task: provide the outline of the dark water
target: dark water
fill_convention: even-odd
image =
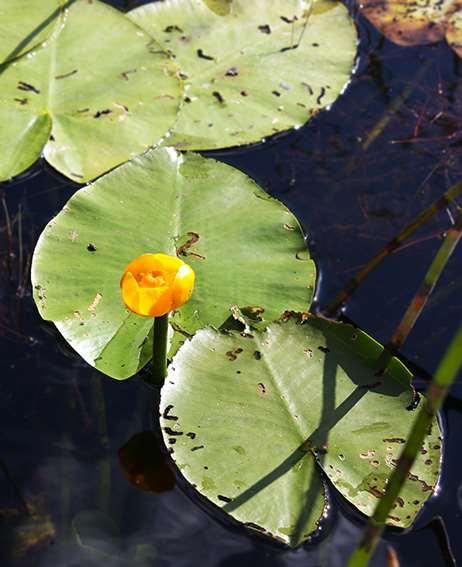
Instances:
[[[319,543],[292,551],[252,536],[220,515],[210,513],[181,485],[160,493],[139,490],[125,478],[128,473],[146,488],[170,482],[151,459],[156,450],[149,433],[141,439],[142,459],[125,450],[123,456],[131,471],[123,473],[117,452],[134,434],[152,430],[153,395],[138,379],[117,383],[88,367],[65,344],[54,329],[38,317],[31,296],[27,269],[37,235],[77,188],[42,162],[26,175],[4,186],[0,214],[0,349],[2,368],[0,395],[0,565],[15,567],[146,566],[166,567],[301,566],[343,567],[360,533],[363,519],[332,490],[332,513]],[[329,111],[322,113],[302,129],[253,148],[212,154],[255,178],[260,185],[287,204],[300,219],[316,253],[321,274],[317,297],[321,309],[365,261],[420,211],[462,177],[462,105],[461,62],[444,43],[422,48],[400,48],[383,39],[359,17],[361,41],[358,69],[348,89]],[[386,544],[392,543],[403,567],[434,567],[450,565],[443,524],[456,558],[462,559],[462,460],[459,453],[462,442],[462,376],[458,379],[442,415],[445,431],[445,456],[440,488],[409,532],[387,531],[372,565],[385,565]],[[384,263],[348,304],[347,316],[379,340],[388,340],[440,244],[441,233],[450,226],[452,214],[450,210],[443,212]],[[462,248],[453,255],[426,310],[403,348],[403,354],[420,369],[418,385],[424,388],[426,376],[432,373],[462,318]],[[410,85],[410,95],[367,151],[360,147],[392,101]],[[422,80],[413,80],[423,65],[427,66]],[[8,237],[6,210],[11,220],[12,239]]]

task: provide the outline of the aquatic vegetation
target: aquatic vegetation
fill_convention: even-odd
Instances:
[[[180,69],[179,75],[184,87],[184,100],[171,136],[165,141],[169,145],[190,150],[223,148],[258,142],[263,138],[304,124],[322,109],[331,105],[345,88],[351,76],[355,63],[357,36],[355,27],[344,5],[331,0],[274,0],[270,3],[266,0],[237,0],[222,4],[220,11],[201,0],[169,0],[162,2],[150,3],[128,13],[128,17],[153,37],[164,49],[173,54]]]
[[[152,150],[113,171],[75,193],[57,216],[51,220],[37,243],[32,264],[32,279],[36,303],[43,318],[54,323],[67,341],[87,362],[108,375],[121,379],[131,377],[152,358],[150,334],[153,321],[127,311],[121,300],[119,282],[127,264],[135,257],[150,251],[157,251],[184,259],[196,274],[195,289],[190,301],[170,317],[171,325],[175,332],[171,353],[197,330],[208,325],[219,327],[229,316],[230,305],[259,306],[262,327],[278,318],[285,309],[306,310],[312,300],[316,275],[314,263],[309,254],[297,219],[284,205],[272,198],[243,173],[225,164],[191,153],[181,154],[170,148]]]
[[[369,20],[389,39],[397,44],[406,46],[428,44],[446,39],[451,48],[461,57],[462,53],[462,13],[460,5],[456,0],[417,0],[356,0],[362,13]]]
[[[417,394],[413,382],[417,371],[400,359],[400,351],[462,235],[460,208],[454,205],[456,221],[441,237],[443,242],[400,324],[385,345],[339,316],[339,311],[367,276],[408,237],[460,195],[462,183],[454,185],[379,251],[346,285],[321,313],[314,299],[317,273],[305,235],[294,213],[236,168],[185,150],[219,149],[249,144],[302,125],[336,100],[350,80],[355,65],[357,30],[344,4],[329,0],[256,0],[164,0],[123,14],[96,0],[48,1],[30,8],[23,20],[11,0],[0,0],[0,31],[7,30],[0,54],[0,118],[6,126],[0,134],[0,180],[8,180],[26,169],[41,155],[62,174],[77,182],[96,181],[76,191],[45,228],[36,245],[31,267],[34,298],[41,317],[54,324],[69,345],[93,368],[120,381],[136,375],[150,385],[147,395],[156,397],[160,429],[133,436],[119,451],[120,466],[129,482],[151,492],[171,489],[173,476],[164,476],[167,451],[182,477],[212,505],[254,531],[294,547],[313,540],[322,529],[328,508],[328,485],[371,521],[352,566],[365,565],[384,526],[410,528],[439,482],[443,439],[437,413],[459,366],[460,334],[449,353],[436,375],[428,396]],[[449,2],[424,6],[390,2],[362,8],[372,21],[379,11],[385,16],[384,33],[396,34],[401,44],[410,44],[430,30],[429,42],[445,35],[456,51],[458,7]],[[78,544],[98,557],[101,541],[118,529],[105,507],[76,514],[72,524]],[[422,70],[361,143],[363,153],[375,144],[423,76]],[[151,445],[157,433],[164,439],[163,456]],[[392,9],[396,9],[412,30],[404,34]],[[146,446],[154,451],[147,466],[139,459]],[[102,463],[101,484],[107,483],[111,468]],[[138,560],[154,558],[155,549],[145,549]],[[107,431],[100,429],[102,444],[107,449]],[[130,549],[123,557],[139,557]]]

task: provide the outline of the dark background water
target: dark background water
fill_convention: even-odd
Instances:
[[[112,381],[87,366],[69,349],[52,326],[40,320],[31,297],[28,268],[36,237],[78,187],[41,162],[25,175],[1,187],[0,215],[0,350],[2,366],[0,399],[0,565],[15,567],[125,566],[188,567],[275,566],[342,567],[360,534],[363,519],[331,489],[332,512],[319,542],[292,551],[253,536],[207,510],[181,485],[160,494],[139,490],[126,479],[119,464],[118,451],[134,434],[152,429],[153,395],[138,378],[123,382]],[[462,177],[462,107],[461,62],[445,43],[415,48],[402,48],[387,42],[355,13],[361,37],[359,65],[350,86],[329,111],[322,112],[305,127],[261,145],[236,151],[213,152],[214,156],[242,170],[289,207],[303,223],[321,272],[317,295],[318,307],[324,307],[360,266],[426,206]],[[459,451],[462,440],[462,377],[458,378],[442,414],[445,431],[445,455],[439,491],[428,503],[412,531],[387,531],[372,565],[384,565],[387,544],[393,544],[402,566],[436,567],[450,564],[444,533],[434,518],[442,518],[455,557],[462,559],[462,465]],[[380,341],[389,339],[441,242],[441,234],[453,222],[451,209],[442,212],[380,267],[348,304],[346,315]],[[453,255],[430,302],[401,352],[418,367],[418,385],[424,389],[426,377],[434,371],[462,317],[462,251],[460,247]],[[391,104],[407,88],[410,94],[367,152],[361,145]],[[135,470],[142,483],[160,482],[146,461]],[[145,456],[157,453],[150,435],[143,447]],[[427,65],[423,78],[414,80],[422,65]],[[11,223],[11,238],[7,226],[7,216]]]

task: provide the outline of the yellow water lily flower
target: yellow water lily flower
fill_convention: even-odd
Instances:
[[[191,267],[177,257],[158,253],[156,254],[144,254],[131,261],[125,269],[120,282],[123,300],[129,310],[139,315],[146,316],[159,317],[180,307],[188,301],[192,293],[195,279],[195,274]]]

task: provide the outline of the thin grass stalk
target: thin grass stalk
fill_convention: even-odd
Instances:
[[[405,341],[416,323],[443,271],[462,235],[462,209],[459,209],[454,226],[449,229],[446,233],[443,241],[418,290],[407,309],[402,319],[389,342],[387,348],[395,352],[398,351],[401,346]]]
[[[456,377],[462,365],[462,326],[461,326],[449,346],[439,365],[435,375],[428,389],[423,405],[414,422],[409,436],[398,460],[397,464],[390,477],[383,496],[378,503],[372,516],[369,520],[364,531],[363,536],[358,547],[352,555],[348,563],[348,567],[364,567],[368,565],[385,525],[386,520],[393,507],[395,501],[408,477],[410,470],[413,465],[437,413],[441,407],[448,393],[449,389]]]
[[[402,243],[430,220],[441,210],[453,202],[458,196],[462,194],[462,181],[459,181],[434,202],[428,208],[423,211],[396,236],[392,239],[364,266],[358,272],[354,277],[349,280],[345,286],[329,304],[324,310],[325,316],[334,316],[370,274],[381,264],[384,259],[402,245]]]

